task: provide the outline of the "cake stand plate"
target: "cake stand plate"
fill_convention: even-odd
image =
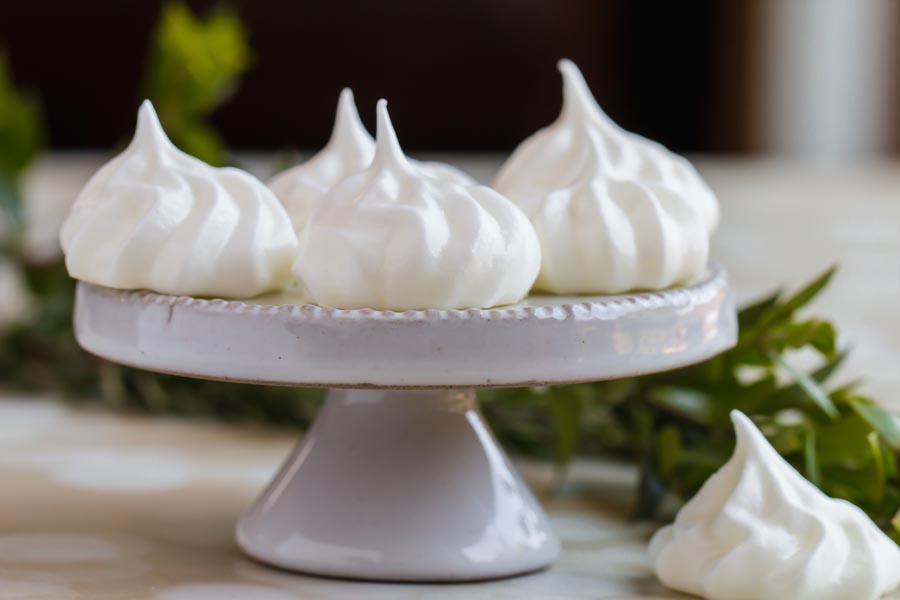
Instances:
[[[723,269],[713,266],[698,284],[660,292],[600,297],[531,297],[516,305],[494,309],[406,311],[344,310],[307,305],[295,294],[279,294],[243,301],[211,300],[109,289],[81,282],[78,286],[74,321],[77,341],[90,352],[122,364],[185,376],[252,383],[333,388],[316,420],[272,482],[237,524],[237,542],[248,555],[271,565],[307,573],[369,580],[460,581],[502,577],[537,570],[550,564],[559,552],[559,543],[541,507],[515,471],[479,414],[471,388],[490,386],[529,386],[601,380],[668,370],[700,361],[731,347],[736,337],[735,301]]]

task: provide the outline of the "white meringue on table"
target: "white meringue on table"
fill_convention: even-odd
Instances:
[[[534,230],[523,213],[507,199],[488,187],[462,184],[435,177],[430,170],[405,158],[392,127],[384,99],[378,102],[377,147],[373,162],[366,170],[344,179],[318,204],[300,235],[300,247],[293,271],[315,304],[346,308],[366,308],[390,310],[457,309],[514,303],[524,297],[534,282],[540,266],[540,249]]]
[[[134,139],[124,151],[106,164],[90,179],[76,199],[60,233],[60,241],[66,255],[66,267],[73,278],[118,289],[148,289],[167,294],[228,297],[249,297],[287,285],[291,280],[291,264],[296,251],[297,240],[285,210],[271,191],[252,175],[235,168],[215,168],[177,149],[167,138],[149,100],[140,107]]]
[[[709,247],[709,239],[700,216],[680,193],[659,182],[615,178],[608,175],[601,142],[594,131],[584,131],[585,140],[580,172],[565,186],[550,192],[539,202],[521,204],[534,225],[541,244],[542,266],[535,288],[558,294],[610,294],[642,289],[660,289],[694,281],[705,271]]]
[[[896,588],[900,582],[900,549],[858,507],[846,501],[828,497],[796,471],[775,450],[748,417],[735,410],[731,414],[738,440],[733,456],[679,512],[673,525],[660,529],[650,542],[650,555],[657,577],[670,588],[715,600],[874,600]]]
[[[361,121],[350,88],[344,88],[339,97],[335,121],[330,140],[323,149],[310,159],[276,175],[268,184],[286,208],[296,232],[300,232],[318,202],[341,180],[368,167],[371,163],[375,153],[375,142]],[[416,163],[434,177],[465,184],[475,184],[474,180],[458,169],[446,164],[433,162]]]

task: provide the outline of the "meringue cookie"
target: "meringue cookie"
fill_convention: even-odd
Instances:
[[[333,129],[330,140],[322,150],[310,159],[277,175],[269,182],[269,186],[286,208],[296,232],[299,233],[307,221],[312,210],[334,185],[348,176],[364,169],[370,165],[375,153],[375,142],[361,121],[350,88],[344,88],[340,95]],[[454,167],[441,163],[426,162],[418,164],[432,176],[467,185],[476,183],[469,176]]]
[[[333,188],[313,212],[300,237],[300,247],[293,271],[315,303],[342,308],[366,308],[392,310],[483,308],[517,301],[526,295],[537,275],[540,264],[540,249],[534,230],[523,213],[510,202],[489,187],[463,185],[433,176],[431,171],[407,159],[400,148],[384,100],[378,102],[377,146],[374,160],[366,170],[347,178]]]
[[[535,288],[558,294],[608,294],[640,289],[660,289],[694,281],[705,272],[709,242],[703,222],[684,197],[661,183],[608,177],[605,166],[602,144],[593,131],[587,131],[582,168],[570,184],[547,194],[540,202],[528,202],[521,204],[534,225],[541,244],[542,264]]]
[[[230,297],[249,297],[284,286],[291,281],[291,265],[298,243],[285,210],[271,191],[253,176],[236,168],[215,168],[177,149],[167,138],[149,100],[141,105],[135,137],[127,148],[100,169],[81,190],[61,230],[60,241],[65,252],[67,269],[73,278],[119,289],[148,289],[168,294]]]
[[[609,175],[621,179],[644,183],[658,182],[670,188],[698,211],[708,232],[712,232],[718,223],[719,210],[716,198],[699,174],[687,160],[669,151],[659,144],[620,128],[599,107],[574,63],[563,59],[558,66],[564,81],[563,106],[560,116],[553,124],[535,133],[518,147],[499,172],[493,185],[500,193],[521,204],[540,202],[554,191],[570,186],[582,171],[588,143],[587,132],[592,132],[600,141],[606,170]]]
[[[650,542],[650,554],[656,574],[667,587],[715,600],[872,600],[896,588],[900,580],[900,549],[859,508],[848,502],[828,497],[791,467],[770,445],[751,420],[736,410],[731,413],[738,440],[733,456],[680,511],[673,525],[660,529]]]
[[[360,120],[350,89],[345,88],[340,95],[334,124],[330,140],[322,150],[310,159],[277,175],[269,182],[269,186],[285,207],[296,232],[300,231],[308,219],[309,214],[322,197],[339,181],[352,174],[362,170],[371,163],[374,152],[374,142]]]

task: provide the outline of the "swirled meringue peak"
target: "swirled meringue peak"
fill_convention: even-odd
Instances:
[[[59,235],[71,277],[105,286],[122,289],[148,289],[166,294],[226,297],[251,297],[291,282],[291,264],[298,244],[287,214],[270,189],[251,175],[236,168],[215,168],[177,149],[167,138],[149,101],[144,102],[139,111],[135,136],[128,147],[104,166],[91,178],[76,199]]]
[[[350,88],[344,88],[340,94],[331,138],[325,147],[310,159],[277,175],[269,182],[269,186],[286,208],[297,234],[306,223],[312,210],[333,186],[348,176],[363,170],[370,165],[375,153],[375,142],[361,121]],[[434,162],[417,163],[435,177],[465,184],[474,184],[473,180],[463,172],[447,164]]]
[[[341,308],[367,308],[387,310],[452,309],[492,306],[516,302],[526,295],[537,275],[540,264],[540,249],[534,230],[523,213],[507,199],[488,187],[462,184],[436,177],[427,169],[403,156],[387,111],[387,102],[380,100],[377,109],[377,146],[373,162],[367,169],[340,181],[314,210],[300,236],[300,247],[293,271],[314,303]]]
[[[641,289],[660,289],[694,281],[705,271],[710,241],[699,215],[679,193],[661,182],[611,177],[604,165],[607,160],[596,131],[584,131],[584,155],[580,170],[568,185],[549,192],[541,201],[520,203],[532,221],[541,244],[542,264],[535,288],[558,294],[609,294]]]
[[[556,121],[521,143],[497,174],[493,188],[521,206],[529,216],[554,209],[553,219],[560,221],[552,234],[563,235],[563,222],[575,216],[567,213],[557,194],[562,190],[564,195],[588,180],[616,180],[616,185],[606,187],[609,200],[618,204],[621,210],[603,211],[598,208],[595,217],[582,224],[571,222],[571,237],[551,239],[542,234],[543,247],[558,245],[559,253],[589,255],[585,244],[596,245],[591,239],[598,219],[610,219],[605,235],[618,230],[625,223],[633,233],[645,228],[658,230],[663,227],[653,216],[659,212],[640,210],[631,215],[624,207],[642,202],[633,198],[661,195],[671,198],[667,204],[676,203],[697,213],[703,229],[699,231],[691,226],[690,235],[708,237],[718,224],[719,208],[715,196],[691,164],[657,143],[624,130],[613,122],[599,107],[574,63],[563,59],[558,65],[563,77],[563,109]],[[623,291],[622,283],[633,278],[636,287],[663,287],[680,282],[679,278],[659,277],[648,286],[639,282],[643,277],[639,274],[628,275],[621,272],[629,264],[640,266],[644,259],[641,245],[634,246],[631,257],[626,247],[613,242],[609,249],[610,257],[595,256],[591,261],[593,268],[605,268],[604,263],[617,260],[616,248],[624,252],[616,267],[621,271],[608,277],[594,272],[581,272],[586,276],[583,286],[573,279],[574,271],[570,268],[563,275],[551,272],[559,265],[549,264],[543,267],[539,286],[548,291],[559,293],[603,293]],[[683,272],[676,268],[669,268],[671,274]],[[552,204],[557,208],[540,207],[544,203]],[[653,234],[648,231],[639,237],[648,238]],[[670,220],[667,229],[679,224]],[[670,242],[666,242],[667,249],[674,248]]]
[[[296,232],[300,231],[307,221],[309,214],[322,197],[339,181],[352,174],[362,170],[370,164],[374,153],[374,141],[360,120],[350,88],[345,88],[340,95],[335,120],[330,140],[324,148],[310,159],[277,175],[269,182],[269,186],[286,208]]]
[[[731,415],[738,439],[733,456],[679,512],[673,525],[660,529],[650,542],[650,555],[658,577],[667,587],[716,600],[872,600],[896,588],[900,579],[900,550],[859,508],[846,501],[828,497],[791,467],[772,447],[748,417],[734,410]]]

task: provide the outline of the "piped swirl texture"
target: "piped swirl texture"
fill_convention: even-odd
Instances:
[[[558,64],[563,77],[563,109],[555,122],[526,139],[503,165],[492,186],[520,206],[534,223],[542,245],[543,263],[536,288],[558,294],[605,294],[647,289],[660,289],[692,282],[703,275],[708,255],[709,237],[719,220],[718,200],[691,164],[661,145],[621,129],[598,106],[576,66],[566,59]]]
[[[285,207],[298,234],[306,224],[312,211],[329,191],[344,178],[363,170],[371,164],[375,154],[375,142],[361,121],[350,88],[345,88],[340,95],[331,137],[326,146],[310,159],[276,175],[268,184]],[[410,161],[419,166],[433,177],[468,185],[474,185],[475,181],[458,169],[443,163]]]
[[[738,442],[731,458],[679,512],[674,523],[658,531],[650,542],[651,561],[660,580],[670,588],[716,600],[873,600],[896,588],[900,579],[900,549],[858,507],[846,501],[828,497],[793,468],[776,451],[748,417],[734,410],[732,416]]]
[[[300,235],[300,247],[293,271],[315,304],[340,308],[364,308],[396,310],[481,308],[517,302],[529,292],[540,267],[540,249],[534,230],[525,215],[507,199],[486,186],[468,185],[433,176],[430,171],[404,156],[389,118],[385,101],[378,102],[377,146],[374,158],[368,168],[339,182],[314,209]]]
[[[60,238],[71,277],[117,289],[147,289],[167,294],[230,298],[247,298],[287,285],[291,280],[291,265],[298,243],[285,210],[269,189],[250,174],[235,168],[215,168],[177,149],[167,138],[149,100],[144,102],[139,111],[137,128],[133,140],[125,150],[102,167],[79,193],[61,230]]]

